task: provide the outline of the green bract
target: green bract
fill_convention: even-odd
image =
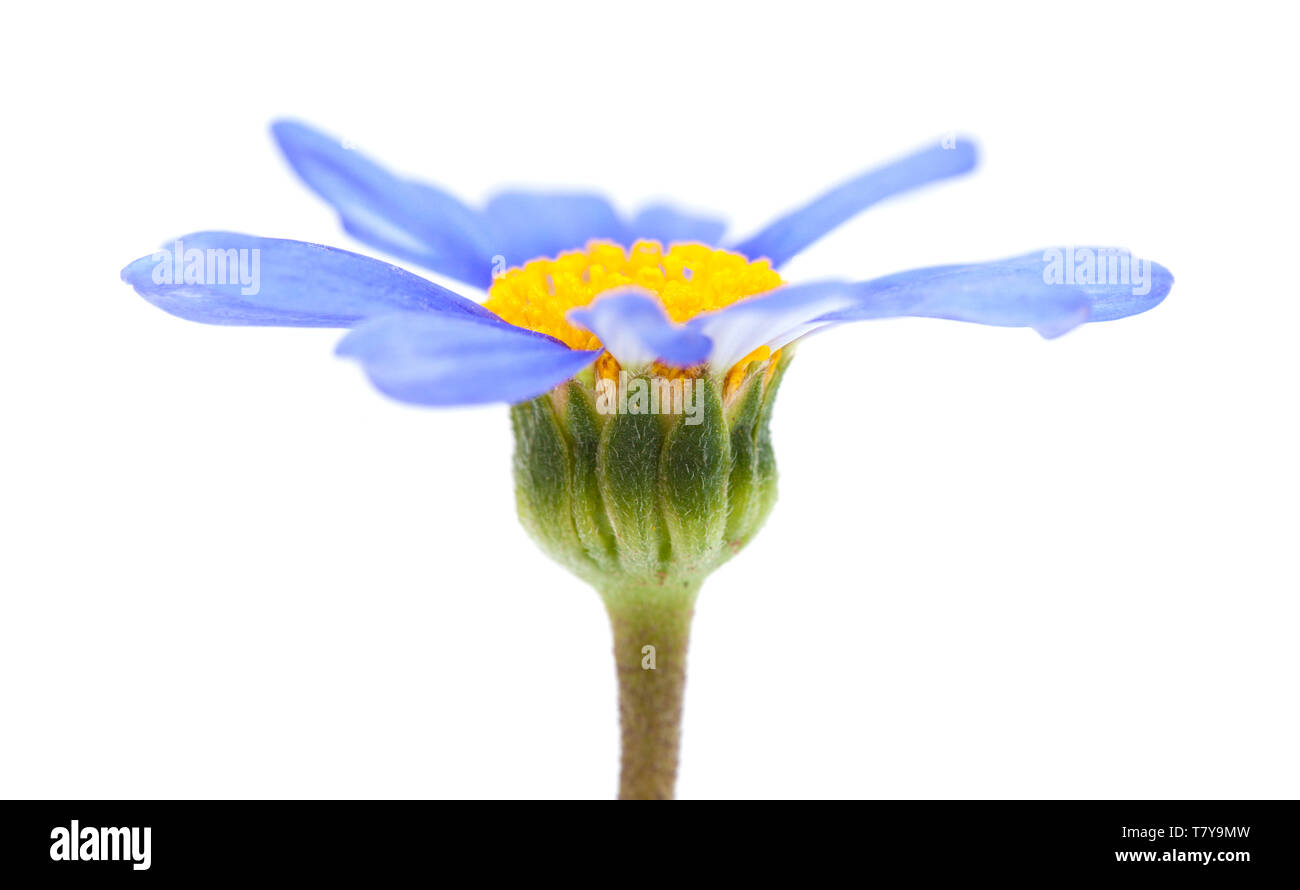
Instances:
[[[518,512],[523,525],[549,555],[603,592],[621,588],[695,590],[707,575],[745,546],[760,528],[776,499],[776,469],[769,429],[775,393],[789,359],[788,350],[771,363],[752,363],[745,378],[723,398],[719,381],[708,377],[696,378],[698,415],[688,421],[684,413],[601,413],[591,371],[529,402],[511,408],[516,447],[514,464]]]

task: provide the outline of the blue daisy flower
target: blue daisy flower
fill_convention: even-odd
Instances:
[[[932,146],[840,185],[743,240],[728,240],[722,220],[656,204],[626,219],[598,194],[504,192],[478,210],[431,185],[402,179],[309,127],[287,121],[273,129],[296,172],[337,210],[348,233],[375,248],[489,292],[483,304],[380,260],[312,243],[209,231],[190,234],[124,268],[122,277],[152,304],[184,319],[215,324],[348,327],[337,352],[360,362],[378,389],[399,400],[424,405],[511,403],[517,507],[521,521],[543,550],[600,591],[612,623],[623,733],[622,798],[664,798],[673,796],[691,613],[703,578],[751,541],[775,504],[777,476],[769,426],[774,397],[796,342],[833,325],[868,319],[919,316],[1034,329],[1045,337],[1057,337],[1082,323],[1122,318],[1157,306],[1173,285],[1167,269],[1113,248],[1063,246],[996,261],[921,268],[867,281],[785,282],[782,265],[834,228],[880,200],[972,170],[976,150],[964,139]]]
[[[625,369],[657,363],[678,368],[702,367],[719,377],[762,346],[773,352],[815,331],[850,321],[916,315],[1034,329],[1046,337],[1058,336],[1082,323],[1120,318],[1148,310],[1162,301],[1173,283],[1169,271],[1116,248],[1055,248],[991,262],[923,268],[862,282],[840,281],[788,284],[772,276],[773,287],[717,307],[686,301],[691,317],[670,318],[655,290],[616,276],[591,304],[568,306],[563,321],[595,336],[584,341],[557,335],[560,318],[529,326],[387,263],[331,247],[210,230],[187,235],[163,252],[140,258],[123,269],[122,278],[154,305],[183,318],[212,324],[352,327],[338,354],[358,359],[381,392],[404,401],[430,406],[523,401],[546,392],[589,366],[606,350]],[[296,122],[278,122],[272,131],[295,171],[337,210],[347,232],[370,246],[478,288],[492,289],[502,276],[492,274],[605,243],[625,246],[691,244],[711,247],[776,270],[840,224],[883,199],[970,171],[976,165],[976,148],[964,138],[929,147],[842,184],[742,240],[727,241],[722,219],[654,204],[625,219],[599,194],[507,191],[495,195],[479,210],[434,186],[396,176],[339,141]],[[222,275],[223,264],[254,256],[260,277],[256,291],[230,274]]]

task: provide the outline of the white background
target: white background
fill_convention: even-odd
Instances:
[[[618,767],[612,641],[597,596],[540,554],[514,520],[506,410],[423,411],[387,401],[332,352],[336,331],[216,328],[186,323],[151,308],[117,278],[122,265],[183,232],[216,227],[358,247],[280,160],[265,127],[292,114],[351,140],[395,169],[435,181],[474,201],[505,184],[600,187],[626,210],[659,196],[726,213],[740,236],[837,181],[955,130],[979,139],[984,161],[976,174],[874,208],[789,265],[787,278],[868,277],[927,264],[1001,257],[1059,243],[1125,245],[1170,267],[1178,283],[1158,310],[1047,342],[1028,332],[918,319],[848,326],[807,342],[788,376],[774,424],[782,499],[756,544],[707,582],[695,620],[680,797],[1295,797],[1300,794],[1297,630],[1296,155],[1294,31],[1270,7],[1113,4],[872,8],[869,4],[402,5],[367,4],[176,4],[8,10],[0,59],[4,83],[3,531],[0,535],[0,794],[7,797],[612,796]]]

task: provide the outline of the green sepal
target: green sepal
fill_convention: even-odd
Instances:
[[[729,413],[731,468],[728,486],[728,512],[724,538],[729,552],[736,552],[741,545],[741,538],[749,535],[755,525],[761,497],[757,478],[758,464],[757,427],[763,399],[763,373],[759,371],[747,376],[734,396]]]
[[[526,530],[548,554],[577,573],[585,575],[589,560],[577,537],[574,526],[571,489],[572,471],[571,449],[560,427],[551,400],[544,397],[512,406],[511,417],[516,444],[514,466],[518,515]]]
[[[597,467],[604,419],[597,413],[590,388],[572,380],[563,390],[563,399],[555,398],[566,421],[564,425],[571,443],[572,479],[571,491],[574,527],[581,545],[603,573],[614,572],[618,566],[617,542],[609,517],[605,511]]]
[[[659,488],[674,561],[679,571],[704,575],[714,567],[720,551],[727,522],[727,491],[731,460],[729,436],[718,387],[708,377],[695,381],[698,414],[693,418],[676,418],[666,437],[659,465]]]
[[[664,430],[660,417],[648,414],[618,414],[607,418],[601,438],[597,461],[597,474],[600,490],[616,541],[619,561],[625,575],[633,577],[653,576],[665,570],[669,556],[669,543],[660,509],[659,491],[659,459],[663,448]]]
[[[768,377],[765,381],[764,394],[756,427],[757,458],[755,472],[755,485],[758,492],[758,502],[751,526],[735,546],[737,550],[744,546],[759,529],[775,505],[778,491],[778,474],[770,427],[774,406],[775,397],[793,355],[793,347],[786,347],[778,358],[775,367],[770,368]]]

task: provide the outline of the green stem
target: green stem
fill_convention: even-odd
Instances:
[[[677,768],[689,632],[698,586],[674,588],[618,589],[602,591],[612,625],[618,686],[622,745],[619,799],[650,800],[673,799]]]

